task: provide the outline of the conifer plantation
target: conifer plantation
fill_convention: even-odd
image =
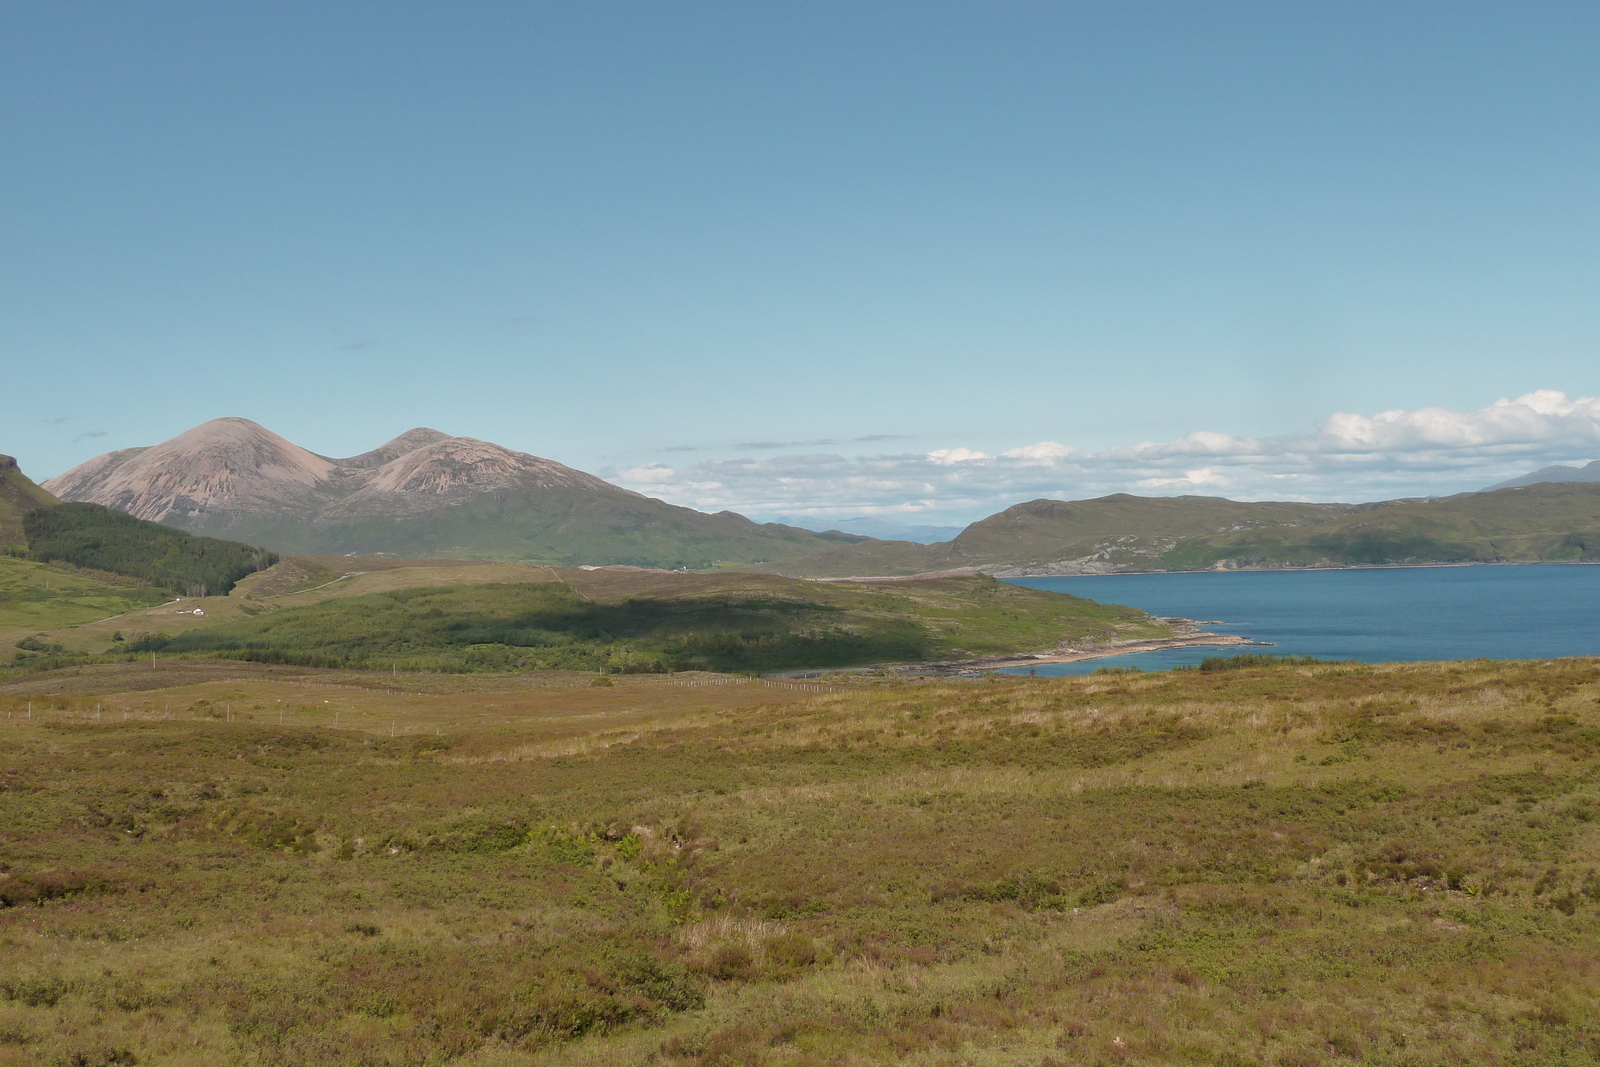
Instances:
[[[22,519],[30,558],[42,562],[61,562],[82,568],[136,578],[156,587],[189,596],[226,595],[240,578],[278,563],[277,554],[242,543],[192,535],[165,525],[135,518],[120,511],[90,503],[70,503],[31,511]]]

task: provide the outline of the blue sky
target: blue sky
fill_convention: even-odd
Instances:
[[[354,455],[418,424],[546,455],[685,504],[805,518],[872,512],[923,522],[965,521],[1029,496],[1136,492],[1359,499],[1468,489],[1538,465],[1600,457],[1600,239],[1600,8],[1590,4],[1354,3],[1042,3],[102,4],[17,2],[0,8],[0,446],[41,479],[108,449],[157,442],[214,416],[246,416],[324,455]],[[1343,412],[1384,430],[1350,438]]]

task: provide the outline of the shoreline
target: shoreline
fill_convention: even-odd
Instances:
[[[1135,638],[1077,645],[1064,644],[1046,652],[983,656],[968,660],[919,664],[909,669],[920,672],[933,671],[944,674],[956,674],[1058,663],[1066,663],[1167,649],[1188,647],[1275,646],[1274,642],[1263,642],[1236,635],[1222,635],[1199,629],[1203,625],[1217,625],[1215,621],[1207,623],[1180,617],[1153,617],[1173,631],[1172,636],[1163,638]]]
[[[1164,638],[1136,638],[1070,647],[1065,645],[1045,652],[988,655],[971,659],[850,667],[781,671],[763,675],[774,678],[817,678],[835,675],[886,673],[904,677],[924,676],[953,677],[979,672],[1056,663],[1067,663],[1182,647],[1276,647],[1276,642],[1258,641],[1235,635],[1222,635],[1198,629],[1201,625],[1219,625],[1216,621],[1205,623],[1179,617],[1155,617],[1175,632],[1173,636]]]
[[[953,668],[968,670],[991,670],[1056,663],[1066,663],[1181,647],[1274,646],[1274,642],[1260,642],[1234,635],[1219,635],[1201,632],[1196,634],[1164,639],[1131,640],[1092,648],[1060,650],[1047,653],[1025,654],[1009,657],[989,657],[947,665]],[[945,663],[927,666],[946,666]]]
[[[1084,571],[1069,573],[1030,573],[1000,574],[973,568],[970,573],[983,573],[1002,581],[1041,578],[1092,578],[1147,575],[1243,574],[1248,573],[1294,573],[1330,571],[1467,568],[1476,567],[1569,566],[1600,566],[1600,560],[1540,560],[1536,561],[1477,561],[1420,563],[1321,565],[1270,567],[1217,567],[1151,570]],[[930,572],[935,575],[957,572]]]
[[[1336,564],[1274,567],[1262,566],[1159,569],[1086,570],[1063,573],[1036,572],[1004,573],[973,567],[920,572],[903,575],[861,575],[828,577],[798,576],[801,580],[823,583],[861,583],[898,582],[982,575],[1002,581],[1048,578],[1097,578],[1126,576],[1271,573],[1302,573],[1306,572],[1542,566],[1600,566],[1600,560],[1548,560],[1520,561],[1489,561],[1373,564]]]

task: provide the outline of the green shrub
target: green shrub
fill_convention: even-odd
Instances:
[[[70,989],[69,983],[61,979],[49,978],[2,978],[0,982],[0,998],[37,1008],[54,1008]]]
[[[60,644],[49,642],[38,637],[28,636],[15,641],[15,646],[19,649],[38,653],[59,655],[65,654],[67,650]]]
[[[546,854],[556,861],[581,867],[591,865],[595,858],[595,840],[592,836],[579,832],[556,827],[547,827],[542,833],[542,840]]]

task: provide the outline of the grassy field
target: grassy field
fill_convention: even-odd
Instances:
[[[568,571],[483,564],[449,570],[427,567],[388,570],[329,582],[305,591],[327,599],[268,611],[171,636],[152,635],[128,644],[132,651],[233,654],[258,661],[337,667],[386,667],[410,670],[562,669],[646,672],[673,670],[764,671],[951,659],[1046,650],[1077,639],[1166,636],[1170,630],[1134,609],[1012,586],[978,575],[873,583],[815,583],[764,575],[694,575],[655,571]],[[468,585],[486,571],[505,580]],[[350,594],[390,583],[410,583],[363,595]]]
[[[1592,1064],[1600,1050],[1600,660],[1356,667],[1308,664],[1222,671],[795,686],[699,675],[636,677],[370,674],[212,661],[100,666],[0,680],[0,1064],[838,1065],[1321,1064]]]
[[[292,557],[240,581],[230,595],[180,599],[94,621],[38,620],[39,632],[16,630],[17,636],[71,655],[100,656],[137,653],[232,655],[257,661],[408,670],[600,670],[623,672],[697,669],[761,671],[966,658],[1047,650],[1069,641],[1166,637],[1172,630],[1136,609],[1010,586],[980,575],[873,582],[825,583],[746,573],[694,574],[621,568],[553,568],[490,562]],[[10,603],[0,587],[0,612]]]
[[[147,607],[171,599],[170,594],[134,584],[110,581],[23,559],[0,556],[0,649],[9,649],[17,639],[99,620]]]
[[[150,594],[114,618],[82,612],[45,617],[25,632],[44,631],[43,638],[76,653],[99,655],[125,650],[126,645],[114,639],[118,633],[131,640],[153,633],[175,635],[206,629],[288,607],[313,605],[336,597],[409,588],[473,583],[550,581],[550,570],[505,564],[447,561],[405,561],[327,557],[291,557],[268,569],[243,578],[228,595],[172,599],[170,593]],[[0,612],[27,609],[27,586],[17,597],[0,590]],[[61,570],[34,563],[24,563],[52,583]],[[97,587],[110,595],[130,595],[129,586],[105,584]],[[0,653],[6,652],[6,633],[0,630]],[[133,588],[132,596],[149,593]]]

